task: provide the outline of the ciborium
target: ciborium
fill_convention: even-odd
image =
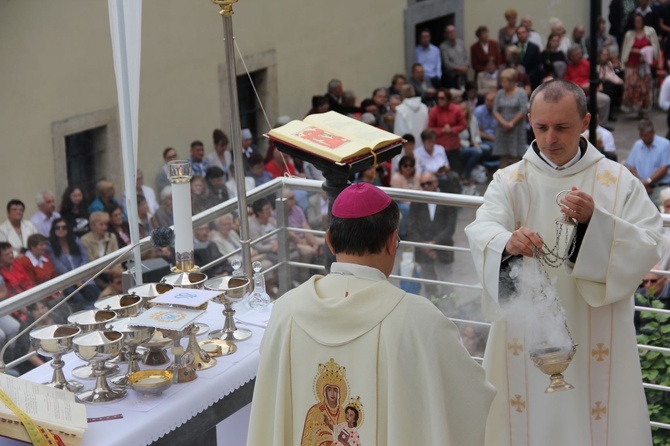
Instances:
[[[107,324],[117,319],[116,312],[109,310],[84,310],[71,314],[68,318],[68,322],[80,328],[83,334],[106,329]],[[93,370],[92,363],[74,368],[71,374],[81,379],[95,379],[96,375]],[[119,369],[118,365],[105,363],[103,366],[103,372],[104,376],[110,376],[118,373]]]
[[[157,282],[159,283],[146,283],[129,289],[127,294],[132,294],[140,296],[144,299],[144,306],[147,308],[151,307],[151,300],[158,296],[167,292],[175,288],[171,285],[166,283]]]
[[[144,301],[141,296],[132,294],[120,294],[118,295],[114,295],[100,299],[94,303],[94,307],[101,310],[110,310],[116,312],[118,319],[138,316],[142,310]]]
[[[84,361],[89,361],[92,365],[96,381],[95,387],[91,390],[85,390],[75,395],[79,402],[85,403],[100,404],[109,403],[123,399],[126,395],[126,390],[122,388],[111,388],[108,384],[104,373],[106,361],[115,357],[119,354],[121,349],[124,335],[117,331],[106,330],[102,331],[95,331],[77,336],[73,341],[75,354]]]
[[[224,308],[223,312],[225,320],[223,329],[210,332],[208,337],[211,339],[219,339],[234,342],[243,341],[251,337],[252,333],[250,330],[237,328],[234,318],[235,311],[233,308],[233,304],[243,299],[249,291],[250,281],[246,276],[225,276],[211,279],[205,282],[205,288],[214,291],[219,291],[221,294],[211,300],[223,304]]]
[[[53,373],[51,381],[43,384],[47,386],[72,392],[77,392],[83,389],[83,384],[75,380],[67,381],[63,373],[63,369],[64,363],[61,358],[65,354],[73,350],[73,340],[76,336],[81,334],[81,329],[73,325],[48,325],[31,331],[29,336],[32,348],[39,354],[48,357],[52,357],[51,366],[53,369]]]
[[[125,350],[129,359],[126,373],[111,378],[112,385],[124,387],[129,387],[129,376],[135,372],[140,370],[138,363],[140,356],[137,352],[137,347],[151,340],[156,330],[152,327],[140,327],[128,325],[133,320],[130,318],[124,318],[114,322],[109,326],[112,330],[120,332],[124,334],[123,343],[123,350]]]
[[[562,374],[568,367],[576,351],[576,344],[569,347],[552,347],[530,351],[530,357],[536,367],[540,369],[544,374],[550,375],[550,385],[545,389],[545,393],[552,393],[575,388],[572,385],[566,382]]]
[[[167,364],[170,360],[168,354],[167,356],[166,348],[172,344],[172,340],[163,336],[162,332],[156,330],[153,337],[142,347],[147,349],[146,350],[143,355],[142,362],[147,365],[152,366],[157,366]]]

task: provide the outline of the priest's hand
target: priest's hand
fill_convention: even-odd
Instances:
[[[543,244],[541,237],[538,234],[526,227],[523,226],[513,232],[505,247],[505,252],[510,255],[514,256],[521,255],[532,257],[534,256],[534,247],[541,251]]]
[[[581,224],[588,224],[593,214],[594,208],[594,200],[590,195],[573,186],[571,191],[564,196],[560,201],[561,205],[561,212],[574,219]]]

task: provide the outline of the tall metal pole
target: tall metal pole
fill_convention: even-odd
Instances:
[[[243,263],[243,268],[247,275],[252,275],[251,262],[251,249],[250,244],[244,168],[242,157],[245,156],[242,151],[241,136],[241,128],[237,90],[232,17],[233,13],[232,6],[238,0],[210,0],[221,7],[219,13],[222,17],[223,23],[223,35],[225,54],[225,62],[228,78],[228,88],[231,116],[231,137],[235,175],[240,223],[240,240]]]
[[[601,0],[590,0],[590,43],[589,47],[590,53],[590,72],[589,105],[589,110],[592,116],[589,127],[589,140],[594,147],[597,147],[597,137],[596,132],[597,122],[597,93],[599,85],[599,77],[597,71],[598,58],[597,39],[599,26],[598,19],[601,14]],[[607,121],[608,117],[598,116],[601,122]]]

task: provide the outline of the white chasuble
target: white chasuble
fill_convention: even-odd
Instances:
[[[261,345],[261,358],[253,397],[248,444],[256,446],[269,445],[387,445],[392,446],[411,445],[483,446],[485,423],[494,392],[481,367],[474,362],[460,342],[458,329],[425,298],[408,294],[391,284],[379,270],[359,265],[334,263],[329,276],[317,276],[283,296],[275,303],[271,319]]]
[[[483,310],[494,322],[490,333],[483,364],[488,378],[498,391],[487,423],[486,446],[610,446],[651,445],[651,438],[648,414],[643,390],[633,322],[633,294],[641,279],[660,258],[661,221],[659,214],[639,181],[620,165],[606,159],[589,144],[581,159],[574,165],[563,170],[553,169],[530,148],[521,161],[496,173],[485,195],[475,221],[466,228],[476,268],[483,287]],[[557,268],[546,268],[558,293],[577,352],[563,376],[576,389],[550,394],[543,393],[550,379],[533,365],[528,356],[529,333],[522,319],[508,319],[498,303],[498,282],[502,253],[512,231],[524,226],[538,233],[550,248],[556,241],[555,219],[561,216],[555,197],[560,191],[569,190],[574,186],[594,196],[595,209],[583,239],[576,263]],[[533,259],[524,258],[523,268],[535,268]]]

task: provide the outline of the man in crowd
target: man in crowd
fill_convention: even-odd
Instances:
[[[55,219],[60,218],[60,214],[55,210],[56,208],[55,199],[53,193],[46,191],[41,191],[36,196],[36,203],[38,210],[31,218],[31,222],[39,233],[48,238],[52,223]]]
[[[584,59],[589,59],[589,49],[587,43],[586,35],[586,31],[584,25],[579,24],[574,27],[571,40],[571,46],[577,46],[581,48]],[[597,57],[593,59],[597,61]]]
[[[411,202],[409,212],[408,239],[412,241],[430,244],[453,246],[453,235],[456,229],[457,207],[415,202]],[[448,280],[451,275],[451,265],[454,260],[454,252],[422,247],[415,250],[415,258],[421,267],[421,278],[435,280]],[[432,192],[452,192],[444,179],[439,182],[436,176],[428,171],[420,175],[420,186],[423,191]],[[447,291],[438,285],[424,285],[425,295],[441,298]]]
[[[426,77],[430,80],[434,88],[439,88],[440,86],[442,74],[442,63],[439,49],[431,43],[431,34],[429,29],[423,29],[420,33],[420,42],[415,49],[415,62],[421,64],[424,68]]]
[[[479,126],[480,136],[482,140],[481,146],[482,152],[482,163],[490,159],[494,145],[495,137],[495,130],[497,126],[497,121],[493,115],[493,108],[496,96],[496,91],[488,91],[484,98],[484,103],[476,107],[473,113]]]
[[[670,141],[663,137],[656,135],[653,124],[649,119],[641,119],[638,124],[638,128],[640,139],[634,144],[628,157],[625,162],[626,167],[637,177],[644,187],[652,200],[657,206],[661,206],[660,197],[660,191],[664,188],[670,186],[670,173],[668,167],[670,164]]]
[[[454,88],[458,89],[463,88],[467,79],[467,74],[470,64],[468,52],[463,40],[457,38],[457,33],[455,25],[447,25],[445,29],[445,39],[440,45],[440,50],[442,58],[443,70],[443,85],[447,88]]]
[[[344,190],[334,202],[326,240],[336,259],[328,276],[315,276],[277,301],[260,348],[261,356],[252,403],[248,443],[256,445],[300,444],[304,445],[329,444],[355,444],[476,446],[484,445],[483,428],[493,392],[480,367],[476,365],[460,342],[457,328],[425,298],[406,293],[389,282],[398,247],[399,210],[396,203],[381,190],[367,183],[357,183]]]
[[[0,224],[0,241],[7,242],[12,246],[14,257],[17,257],[27,250],[27,240],[29,236],[38,232],[32,222],[23,219],[25,208],[24,204],[21,200],[13,199],[8,202],[6,207],[7,213],[7,220]]]
[[[652,301],[656,301],[662,304],[661,308],[666,309],[670,309],[670,285],[668,282],[668,276],[650,271],[643,277],[642,284],[636,292],[636,305],[652,307]],[[635,326],[638,333],[648,333],[649,330],[643,327],[649,319],[636,310],[635,315]],[[651,270],[662,270],[665,268],[661,265],[656,265]]]
[[[422,65],[416,62],[412,67],[412,71],[408,84],[413,87],[417,96],[420,96],[423,103],[430,107],[435,104],[435,98],[436,90],[432,85],[425,77],[425,71]]]
[[[529,119],[536,137],[522,161],[497,172],[487,190],[475,221],[466,228],[474,261],[483,289],[483,311],[494,321],[485,354],[486,374],[498,391],[487,422],[487,446],[527,444],[531,446],[546,445],[547,432],[551,432],[551,444],[562,445],[608,444],[612,446],[650,445],[652,441],[634,330],[631,297],[640,280],[660,258],[661,218],[639,181],[622,166],[607,159],[580,136],[590,122],[583,90],[572,83],[553,79],[537,88],[530,99]],[[577,350],[565,378],[579,390],[561,392],[558,399],[546,396],[547,377],[532,366],[529,355],[534,340],[538,339],[536,328],[545,325],[527,313],[531,306],[520,307],[529,297],[519,294],[529,283],[519,283],[521,277],[538,271],[537,252],[553,248],[557,255],[542,254],[542,259],[554,261],[557,267],[543,266],[554,289]],[[577,223],[570,240],[558,241],[556,219],[562,213]],[[561,418],[561,428],[555,427],[557,418]]]
[[[417,162],[418,172],[429,172],[434,173],[438,176],[444,176],[450,169],[449,163],[444,146],[436,144],[437,135],[432,129],[426,129],[421,134],[422,146],[418,148],[414,151],[414,156]]]
[[[533,23],[531,15],[525,15],[521,20],[521,25],[525,26],[529,30],[529,35],[528,40],[533,43],[539,48],[541,53],[544,49],[544,44],[543,40],[541,36],[538,32],[533,29]]]
[[[204,177],[209,166],[208,161],[204,157],[205,153],[204,144],[200,141],[196,140],[191,143],[190,148],[190,155],[187,160],[191,163],[191,169],[192,175],[198,175]]]
[[[543,68],[540,48],[529,40],[529,31],[527,27],[523,25],[519,25],[516,32],[518,40],[517,45],[520,51],[520,57],[519,62],[525,69],[526,73],[530,79],[532,89],[536,88],[541,83],[543,74]]]
[[[325,95],[329,102],[329,110],[335,111],[342,114],[354,114],[360,112],[360,108],[352,105],[345,105],[342,100],[343,90],[342,82],[337,79],[331,79],[327,85],[327,93]]]

